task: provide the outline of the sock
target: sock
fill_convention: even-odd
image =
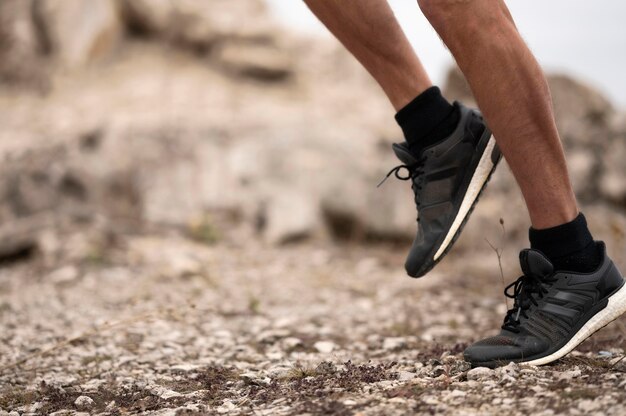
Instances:
[[[418,155],[425,148],[442,140],[447,137],[454,131],[458,124],[460,117],[460,112],[458,108],[452,105],[443,97],[439,88],[434,86],[424,91],[399,111],[395,116],[396,121],[400,126],[411,151]]]
[[[570,222],[546,229],[542,229],[538,230],[531,227],[529,231],[529,237],[531,248],[536,249],[544,253],[554,265],[555,270],[560,270],[586,273],[594,271],[599,265],[602,259],[602,254],[600,249],[594,241],[588,227],[584,216],[581,212],[575,219]]]

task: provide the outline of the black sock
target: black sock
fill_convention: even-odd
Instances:
[[[395,119],[402,129],[406,140],[410,148],[414,153],[418,154],[425,148],[440,141],[450,135],[457,126],[460,118],[460,113],[458,108],[452,105],[443,97],[439,88],[434,86],[424,91],[404,107],[396,114]]]
[[[531,227],[529,231],[529,236],[531,248],[536,249],[544,253],[554,265],[555,270],[560,270],[586,273],[594,271],[599,265],[602,259],[602,254],[600,249],[593,239],[592,235],[588,229],[586,219],[581,212],[575,219],[570,222],[550,228],[537,230]]]

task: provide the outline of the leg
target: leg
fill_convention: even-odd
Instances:
[[[493,367],[513,361],[541,365],[563,357],[590,335],[626,311],[626,289],[623,278],[607,256],[602,243],[595,243],[577,206],[569,180],[563,152],[553,118],[550,94],[542,71],[521,38],[502,0],[418,0],[421,8],[451,51],[468,80],[476,98],[523,192],[534,229],[530,230],[531,249],[520,252],[520,263],[524,275],[505,290],[505,295],[514,299],[514,307],[508,311],[500,335],[476,343],[466,349],[465,357],[472,365]],[[572,272],[576,273],[574,280],[570,279]]]
[[[538,229],[551,227],[568,222],[576,217],[578,209],[569,179],[563,152],[553,116],[551,99],[546,80],[539,66],[518,32],[503,0],[418,0],[421,9],[450,50],[467,78],[478,103],[503,153],[513,172],[525,198],[533,227]]]
[[[475,204],[480,191],[485,185],[499,158],[499,152],[494,150],[495,142],[479,114],[459,104],[451,105],[441,94],[440,90],[433,86],[385,0],[304,0],[315,14],[363,65],[379,83],[397,111],[396,120],[403,131],[406,142],[394,144],[393,150],[403,164],[391,170],[387,177],[393,173],[400,179],[411,180],[417,208],[419,212],[417,234],[405,264],[408,274],[415,277],[423,276],[441,260],[450,249]],[[397,174],[406,168],[407,176]]]
[[[377,81],[388,97],[395,109],[399,110],[432,85],[429,78],[396,19],[386,0],[304,0],[310,9],[359,61]]]

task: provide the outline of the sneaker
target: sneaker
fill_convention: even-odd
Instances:
[[[392,169],[382,181],[379,186],[393,173],[400,180],[411,180],[418,212],[418,230],[405,264],[406,272],[413,277],[421,277],[433,268],[447,253],[451,248],[461,231],[501,157],[501,154],[489,129],[486,125],[480,113],[455,102],[454,105],[460,110],[460,121],[454,132],[448,137],[437,143],[426,148],[419,154],[413,154],[406,142],[392,145],[394,152],[403,164]]]
[[[465,360],[473,366],[494,367],[512,362],[540,365],[552,362],[564,356],[594,333],[621,315],[626,309],[626,287],[622,276],[607,254],[604,243],[598,241],[603,255],[601,265],[593,273],[579,273],[563,271],[554,271],[552,264],[540,251],[529,249],[523,250],[520,254],[520,262],[524,275],[505,289],[505,296],[515,299],[513,307],[507,313],[499,335],[479,341],[466,349],[464,353]]]

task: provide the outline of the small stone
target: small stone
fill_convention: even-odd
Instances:
[[[240,375],[241,378],[247,381],[252,381],[258,378],[260,378],[259,377],[257,373],[249,372],[245,372]]]
[[[70,266],[65,266],[58,269],[52,272],[48,277],[53,283],[58,284],[63,284],[70,283],[77,279],[79,273],[76,267],[69,265]]]
[[[407,371],[400,371],[398,374],[398,380],[403,381],[407,381],[412,379],[416,377],[416,373],[411,372]]]
[[[182,372],[192,372],[196,370],[201,367],[199,365],[191,364],[179,364],[171,367],[171,370],[174,370]]]
[[[156,395],[162,399],[166,400],[171,398],[180,397],[183,395],[177,392],[166,388],[162,386],[154,386],[151,390],[152,394]]]
[[[450,392],[450,397],[454,398],[455,397],[465,397],[467,393],[461,390],[454,390]]]
[[[314,344],[314,347],[318,352],[326,354],[326,353],[330,353],[335,349],[336,345],[336,344],[330,341],[319,341]]]
[[[401,337],[389,337],[384,339],[383,344],[383,349],[388,350],[395,350],[404,347],[406,344],[406,339]]]
[[[488,368],[484,367],[478,367],[472,369],[468,371],[467,376],[468,380],[479,380],[491,377],[494,373],[494,371]]]
[[[353,400],[349,399],[345,400],[344,399],[343,404],[346,406],[353,406],[357,404],[357,402]]]
[[[574,378],[580,377],[582,373],[580,369],[579,368],[575,368],[575,369],[567,371],[565,371],[558,375],[558,380],[570,380]]]
[[[237,407],[231,401],[227,400],[225,400],[222,405],[217,408],[217,412],[221,414],[227,413],[235,409]]]
[[[304,343],[298,338],[292,337],[288,337],[283,340],[283,343],[285,347],[285,348],[290,349],[300,346]]]
[[[94,402],[90,397],[86,396],[80,396],[74,401],[74,405],[79,409],[84,410],[88,410],[92,408],[94,404]]]
[[[514,378],[518,375],[519,371],[519,366],[515,363],[511,362],[507,365],[502,367],[498,367],[495,371],[497,375],[503,378]]]
[[[586,399],[588,400],[583,400],[578,403],[578,408],[585,413],[594,411],[600,407],[600,405],[598,402],[590,400]]]
[[[406,401],[406,399],[399,397],[395,397],[388,400],[389,403],[400,404],[404,404]]]

